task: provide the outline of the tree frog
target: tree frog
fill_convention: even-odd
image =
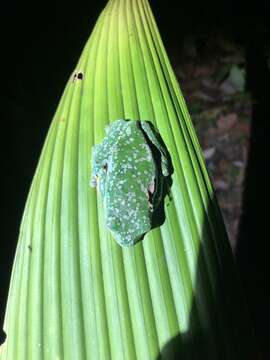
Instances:
[[[170,175],[168,153],[162,140],[158,132],[149,121],[125,120],[120,119],[113,122],[106,129],[106,133],[105,137],[101,143],[94,146],[92,150],[92,186],[97,188],[100,193],[102,198],[106,224],[112,233],[117,243],[123,246],[131,246],[143,238],[146,233],[151,230],[153,217],[154,212],[163,198],[164,180]]]

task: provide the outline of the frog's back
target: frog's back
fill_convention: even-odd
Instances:
[[[107,225],[114,234],[118,242],[122,245],[132,245],[142,237],[145,233],[151,229],[151,219],[152,217],[148,191],[150,184],[154,182],[155,172],[155,166],[153,161],[152,154],[136,121],[130,121],[123,124],[121,133],[118,137],[113,147],[111,166],[108,170],[107,178],[105,204]]]

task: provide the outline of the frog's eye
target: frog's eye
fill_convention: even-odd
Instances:
[[[107,173],[108,165],[107,163],[106,163],[102,165],[102,169]]]

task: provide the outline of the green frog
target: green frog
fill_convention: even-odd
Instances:
[[[153,222],[153,215],[163,198],[164,182],[170,174],[168,153],[158,132],[151,123],[147,121],[127,120],[120,119],[113,122],[106,129],[106,135],[102,142],[94,146],[92,150],[92,186],[97,188],[102,197],[106,224],[112,233],[114,238],[120,246],[132,246],[142,239],[145,234],[151,230]]]

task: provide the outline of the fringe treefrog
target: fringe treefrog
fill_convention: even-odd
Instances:
[[[107,127],[106,132],[106,136],[100,144],[94,146],[92,150],[92,186],[97,188],[102,197],[106,224],[112,233],[117,243],[123,246],[131,246],[143,238],[146,233],[151,230],[153,217],[154,212],[164,197],[163,193],[164,189],[164,180],[170,175],[168,153],[160,136],[151,123],[147,121],[125,120],[116,120]]]

